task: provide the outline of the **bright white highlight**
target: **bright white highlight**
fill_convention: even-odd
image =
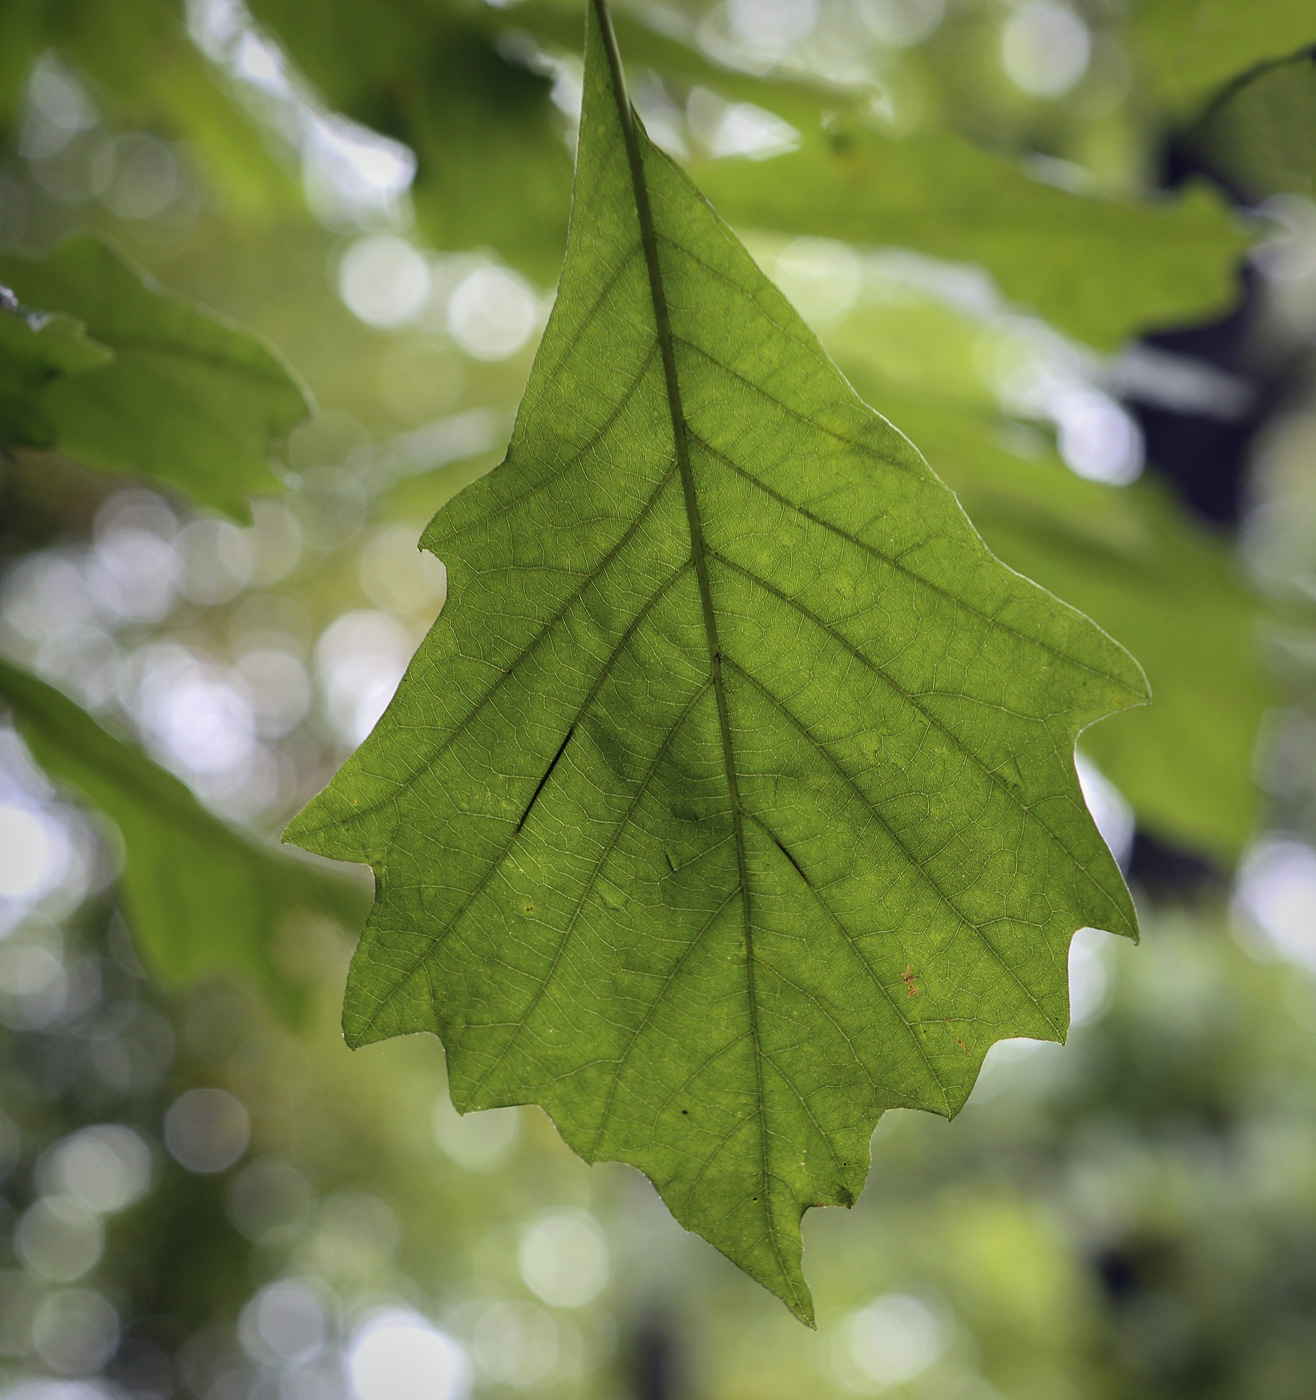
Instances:
[[[1120,792],[1100,771],[1094,764],[1081,753],[1077,753],[1075,761],[1082,793],[1092,819],[1118,862],[1122,865],[1126,864],[1131,853],[1136,824],[1133,810]]]
[[[543,1216],[525,1232],[520,1249],[519,1260],[522,1277],[529,1288],[547,1304],[564,1308],[582,1307],[592,1301],[606,1287],[609,1276],[609,1258],[606,1240],[594,1219],[584,1211],[568,1209],[551,1212]]]
[[[520,1117],[517,1108],[503,1108],[461,1115],[453,1108],[447,1095],[443,1094],[435,1100],[432,1122],[434,1140],[450,1159],[468,1171],[481,1172],[492,1170],[506,1159],[520,1137]]]
[[[104,1231],[99,1217],[82,1202],[70,1196],[41,1197],[20,1218],[14,1233],[15,1251],[31,1273],[50,1283],[67,1283],[81,1277],[99,1262],[104,1248]]]
[[[1083,21],[1068,7],[1045,0],[1035,0],[1016,9],[1004,27],[1001,42],[1002,64],[1008,76],[1024,92],[1041,97],[1057,97],[1071,89],[1087,71],[1091,53],[1090,33]]]
[[[324,631],[316,647],[315,666],[324,690],[328,714],[344,741],[355,747],[369,734],[393,697],[414,649],[414,641],[401,624],[384,612],[356,609],[339,617]]]
[[[888,1293],[848,1315],[833,1333],[832,1360],[838,1376],[850,1390],[872,1393],[905,1384],[926,1372],[942,1358],[949,1344],[949,1328],[945,1320],[925,1300],[906,1294]]]
[[[258,1291],[243,1310],[239,1326],[239,1335],[244,1347],[253,1358],[268,1365],[287,1363],[303,1365],[315,1359],[325,1348],[328,1325],[325,1309],[316,1291],[306,1284],[295,1280],[285,1279],[267,1285]]]
[[[342,299],[358,318],[370,325],[378,327],[396,327],[415,321],[424,310],[430,298],[431,283],[428,265],[422,254],[406,240],[391,234],[376,234],[359,239],[352,244],[340,263],[338,285]]]
[[[99,1370],[112,1356],[119,1342],[119,1322],[115,1310],[102,1295],[92,1289],[78,1288],[49,1294],[38,1310],[32,1323],[32,1339],[37,1353],[49,1368],[65,1375],[84,1375]]]
[[[164,1136],[167,1149],[181,1165],[193,1172],[211,1174],[226,1170],[246,1152],[250,1138],[250,1124],[246,1109],[237,1098],[223,1090],[211,1088],[188,1090],[171,1105],[164,1118]]]
[[[38,812],[16,803],[2,803],[0,807],[0,897],[27,900],[38,898],[58,885],[69,858],[67,843],[57,826]]]
[[[1144,443],[1139,427],[1125,410],[1109,396],[1096,389],[1072,387],[1055,396],[1050,407],[1057,424],[1059,450],[1066,463],[1077,475],[1114,485],[1126,485],[1140,476],[1144,462]]]
[[[303,158],[303,178],[309,203],[329,222],[344,218],[375,219],[395,217],[416,171],[416,158],[409,148],[335,113],[317,114],[304,119]]]
[[[929,36],[941,23],[945,10],[944,0],[859,0],[857,11],[861,20],[879,42],[893,48],[911,47]]]
[[[356,1400],[458,1400],[469,1392],[470,1368],[465,1352],[458,1343],[417,1314],[398,1310],[377,1314],[358,1330],[348,1351],[347,1368]]]
[[[1110,989],[1110,979],[1106,960],[1112,936],[1100,930],[1086,927],[1078,930],[1071,941],[1068,960],[1071,1028],[1095,1021],[1106,1008]]]
[[[474,358],[491,361],[508,358],[521,348],[534,332],[539,320],[539,302],[533,291],[523,279],[508,269],[486,265],[472,271],[454,289],[448,303],[447,318],[449,332],[460,347]]]
[[[1235,897],[1236,908],[1246,918],[1254,951],[1288,960],[1316,974],[1316,851],[1301,841],[1278,839],[1261,843],[1248,854],[1242,866]]]
[[[130,1128],[115,1124],[103,1124],[79,1130],[56,1144],[42,1161],[39,1174],[43,1187],[72,1195],[99,1214],[109,1214],[131,1206],[147,1192],[151,1177],[151,1157],[149,1148],[139,1135]]]
[[[750,103],[730,103],[707,88],[695,87],[687,98],[686,113],[692,134],[715,157],[745,157],[757,160],[767,159],[796,149],[800,143],[800,133],[776,114]]]
[[[727,0],[727,17],[732,35],[751,51],[783,57],[788,50],[804,41],[813,33],[819,18],[819,0]]]

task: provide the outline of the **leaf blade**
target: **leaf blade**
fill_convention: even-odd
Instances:
[[[380,892],[351,973],[343,1023],[353,1045],[419,1029],[443,1036],[458,1108],[539,1102],[581,1156],[631,1161],[652,1178],[673,1211],[810,1321],[798,1223],[811,1204],[851,1204],[864,1183],[871,1126],[894,1104],[952,1113],[964,1102],[985,1048],[1004,1033],[1064,1037],[1064,947],[1082,922],[1135,932],[1127,891],[1080,801],[1071,753],[1078,727],[1145,695],[1138,666],[1095,627],[992,559],[955,502],[906,441],[856,397],[811,335],[680,170],[646,140],[629,109],[600,16],[591,11],[575,207],[565,273],[504,464],[445,507],[422,541],[448,561],[450,599],[374,733],[286,834],[311,850],[374,865]],[[1014,727],[983,725],[1001,705],[1022,710]]]

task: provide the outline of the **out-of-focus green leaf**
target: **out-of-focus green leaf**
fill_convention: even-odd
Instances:
[[[75,73],[91,78],[95,96],[112,108],[116,126],[141,126],[166,139],[182,139],[216,187],[230,213],[266,220],[301,205],[301,190],[293,171],[276,161],[250,115],[239,110],[185,30],[185,8],[176,0],[63,0],[59,5],[40,0],[8,0],[0,8],[0,132],[13,139],[20,124],[25,86],[37,59],[52,52]]]
[[[1316,189],[1316,52],[1306,54],[1268,67],[1240,85],[1192,131],[1195,139],[1204,144],[1213,162],[1231,176],[1254,200],[1283,191],[1311,196]]]
[[[41,393],[47,386],[62,375],[101,367],[114,359],[111,351],[87,338],[83,325],[69,316],[25,312],[23,308],[0,301],[0,449],[20,446],[53,448],[57,440],[57,430],[41,406]]]
[[[1062,1039],[1068,1026],[1066,948],[1081,924],[1134,934],[1135,916],[1118,871],[1081,801],[1072,759],[1079,729],[1146,696],[1138,665],[1088,620],[992,559],[948,492],[898,433],[859,400],[795,313],[680,170],[648,141],[629,105],[601,3],[590,19],[576,195],[566,269],[504,464],[455,498],[423,537],[448,566],[449,600],[376,730],[286,834],[313,851],[374,865],[379,895],[350,976],[344,1027],[352,1045],[423,1029],[441,1034],[459,1108],[538,1102],[581,1156],[631,1161],[653,1180],[675,1213],[809,1320],[813,1309],[800,1267],[800,1217],[810,1206],[852,1203],[866,1179],[870,1132],[883,1109],[901,1104],[953,1115],[966,1099],[988,1046],[1004,1036]]]
[[[1316,40],[1316,12],[1309,0],[1145,0],[1134,12],[1132,31],[1134,51],[1143,74],[1161,97],[1179,111],[1187,114],[1220,87],[1254,65],[1285,56]]]
[[[1257,649],[1260,606],[1242,585],[1229,549],[1192,524],[1152,480],[1119,487],[1080,479],[1046,449],[1027,461],[1001,445],[1008,427],[986,395],[955,394],[957,362],[968,368],[976,328],[946,309],[896,306],[857,314],[827,342],[856,386],[874,406],[900,424],[955,493],[997,557],[1085,612],[1138,657],[1147,674],[1154,699],[1152,705],[1111,717],[1083,733],[1082,745],[1128,798],[1142,826],[1176,843],[1205,851],[1229,867],[1254,831],[1260,807],[1252,759],[1262,714],[1275,701],[1273,686]],[[930,352],[923,364],[892,349],[911,342]],[[935,345],[917,339],[920,328],[936,336]]]
[[[72,72],[92,79],[93,97],[111,108],[116,127],[138,125],[167,140],[180,137],[222,196],[228,212],[266,220],[301,204],[301,191],[294,172],[273,157],[262,134],[248,114],[239,110],[185,30],[185,6],[176,0],[60,0],[7,0],[0,8],[0,131],[13,138],[22,117],[25,86],[36,60],[54,53]]]
[[[951,134],[930,132],[895,141],[855,121],[812,131],[799,151],[764,161],[726,159],[699,164],[696,177],[724,215],[741,225],[845,239],[858,243],[903,245],[944,258],[982,263],[1009,299],[1034,308],[1067,333],[1102,349],[1112,349],[1147,327],[1207,316],[1227,307],[1236,293],[1235,266],[1250,237],[1233,223],[1222,198],[1203,185],[1162,204],[1123,204],[1076,195],[1030,178],[1017,163],[975,148]]]
[[[0,660],[0,698],[38,763],[54,778],[69,785],[112,820],[124,840],[124,864],[119,886],[125,913],[147,966],[167,981],[187,983],[212,973],[233,973],[254,979],[287,1014],[298,1013],[306,992],[280,968],[275,949],[282,922],[305,911],[323,914],[355,928],[364,916],[369,898],[359,883],[301,857],[269,848],[229,827],[207,812],[181,781],[149,760],[137,747],[113,737],[65,695],[15,667]]]
[[[281,484],[269,465],[274,446],[309,412],[305,394],[281,359],[258,337],[160,292],[97,239],[72,239],[44,260],[0,256],[0,282],[12,288],[26,307],[76,316],[95,340],[113,352],[113,360],[99,368],[55,378],[40,390],[39,407],[56,431],[59,450],[97,469],[137,474],[183,490],[198,501],[240,519],[248,517],[248,496],[280,490]]]
[[[419,161],[412,193],[418,221],[429,240],[442,249],[492,248],[544,284],[554,280],[559,270],[569,202],[570,164],[561,135],[563,120],[550,101],[551,80],[504,56],[495,42],[498,30],[485,7],[398,0],[388,4],[362,5],[352,0],[327,0],[311,8],[292,0],[254,0],[252,12],[276,33],[301,69],[335,109],[412,147]]]

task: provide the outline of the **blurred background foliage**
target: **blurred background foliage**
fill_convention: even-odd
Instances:
[[[670,1217],[636,1173],[575,1161],[537,1110],[454,1115],[436,1041],[418,1037],[349,1055],[337,1035],[338,998],[369,885],[279,851],[270,839],[371,727],[444,598],[443,567],[415,547],[430,514],[498,459],[550,300],[566,223],[583,20],[578,4],[252,0],[9,0],[0,10],[0,751],[0,1384],[7,1400],[455,1400],[466,1395],[718,1400],[882,1394],[932,1400],[1307,1396],[1316,1358],[1316,435],[1311,348],[1316,331],[1316,18],[1297,0],[631,0],[616,16],[637,106],[815,328],[857,388],[919,445],[1001,557],[1094,617],[1144,662],[1157,700],[1085,734],[1081,766],[1090,803],[1137,890],[1146,934],[1139,949],[1084,931],[1070,958],[1075,1028],[1069,1045],[1001,1044],[960,1120],[888,1113],[875,1134],[873,1180],[854,1212],[810,1219],[807,1240],[821,1323],[815,1336]]]

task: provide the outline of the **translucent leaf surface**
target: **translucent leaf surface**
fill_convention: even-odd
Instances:
[[[38,763],[54,778],[68,784],[113,821],[123,838],[124,864],[119,886],[124,911],[148,968],[169,981],[189,982],[214,972],[236,973],[254,979],[285,1012],[294,1013],[302,1006],[303,989],[280,968],[274,950],[282,921],[303,911],[320,912],[353,926],[364,912],[365,898],[356,881],[262,845],[231,828],[206,811],[181,781],[149,760],[141,750],[112,736],[70,699],[20,669],[0,661],[0,708],[7,708]]]
[[[448,563],[450,599],[376,730],[287,833],[303,847],[375,868],[377,902],[353,964],[344,1019],[350,1044],[426,1029],[442,1035],[458,1109],[538,1102],[582,1157],[633,1162],[653,1180],[674,1213],[810,1320],[798,1224],[810,1205],[853,1203],[865,1180],[870,1132],[883,1109],[901,1104],[952,1115],[964,1102],[988,1046],[1005,1035],[1063,1039],[1067,1024],[1066,949],[1079,925],[1135,932],[1129,895],[1081,800],[1073,765],[1074,736],[1087,722],[1146,697],[1137,663],[1086,619],[997,562],[910,444],[859,400],[797,316],[679,169],[647,141],[626,100],[611,33],[592,11],[574,212],[564,277],[504,465],[457,497],[423,538]]]
[[[94,340],[114,353],[112,361],[97,369],[53,379],[39,394],[40,409],[54,427],[58,450],[88,465],[109,471],[134,473],[180,489],[202,503],[241,519],[248,515],[247,497],[282,489],[269,464],[273,447],[309,412],[305,394],[278,356],[258,337],[166,295],[141,278],[100,241],[82,236],[66,243],[44,260],[0,256],[0,282],[12,288],[26,307],[78,317]]]
[[[826,336],[828,348],[867,401],[900,424],[955,493],[996,556],[1089,615],[1140,659],[1156,703],[1120,714],[1086,732],[1082,745],[1129,800],[1142,827],[1178,846],[1204,851],[1229,869],[1258,825],[1262,800],[1253,775],[1257,737],[1263,714],[1277,703],[1275,685],[1257,644],[1263,610],[1227,545],[1188,518],[1154,479],[1119,487],[1078,477],[1034,434],[1027,460],[1001,445],[1022,427],[1005,419],[980,378],[982,322],[910,297],[859,311]]]

